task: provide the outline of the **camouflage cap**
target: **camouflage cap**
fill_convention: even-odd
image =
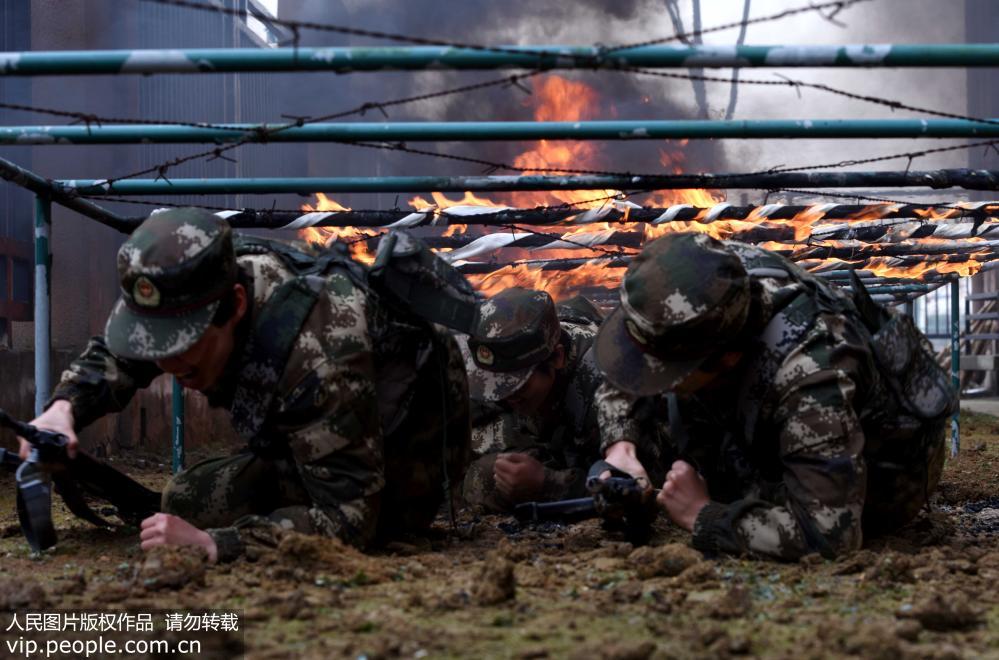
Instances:
[[[223,297],[236,283],[236,266],[232,231],[226,222],[206,211],[192,208],[181,208],[155,213],[139,226],[119,250],[117,260],[121,292],[108,320],[105,332],[108,348],[119,357],[149,361],[175,356],[189,349],[207,329]]]
[[[648,244],[629,265],[620,288],[620,305],[602,325],[595,344],[597,364],[611,383],[624,391],[643,396],[671,390],[693,372],[709,357],[724,349],[726,343],[736,337],[745,324],[750,307],[750,280],[739,258],[718,241],[702,233],[678,233],[666,235]]]
[[[484,401],[500,401],[510,396],[526,383],[537,365],[550,356],[557,346],[561,330],[554,303],[546,292],[522,288],[508,288],[480,304],[478,318],[473,332],[466,342],[460,342],[465,356],[471,398]]]

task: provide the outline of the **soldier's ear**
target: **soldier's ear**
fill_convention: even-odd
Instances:
[[[565,367],[566,363],[566,354],[564,345],[560,342],[556,347],[551,357],[550,361],[555,370],[559,370]]]
[[[246,289],[241,283],[236,283],[233,288],[234,304],[234,310],[233,317],[237,323],[244,317],[248,309],[248,294]]]

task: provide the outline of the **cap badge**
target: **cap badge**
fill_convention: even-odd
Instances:
[[[141,276],[135,282],[133,289],[133,298],[136,304],[144,307],[153,308],[158,307],[161,301],[161,294],[155,285],[145,276]]]
[[[488,347],[480,345],[476,350],[476,361],[483,366],[491,366],[494,362],[494,354]]]

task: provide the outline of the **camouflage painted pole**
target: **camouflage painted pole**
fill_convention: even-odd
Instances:
[[[653,176],[602,175],[549,176],[533,175],[509,176],[414,176],[312,178],[180,179],[64,180],[57,182],[64,190],[84,196],[131,195],[254,194],[299,194],[359,192],[457,192],[583,190],[606,191],[708,188],[713,189],[751,188],[756,189],[773,189],[804,186],[825,188],[902,187],[962,188],[980,190],[999,190],[999,171],[959,169],[924,171],[868,171],[693,174]]]
[[[610,69],[639,67],[652,69],[794,67],[880,68],[885,67],[972,67],[999,66],[999,44],[860,44],[856,45],[756,46],[660,45],[620,49],[567,45],[497,46],[495,51],[432,46],[402,47],[340,47],[318,48],[60,51],[9,52],[0,54],[0,75],[23,76],[101,74],[208,73],[239,72],[322,71],[341,73],[369,71],[539,69]]]
[[[782,228],[790,236],[793,228],[777,221],[797,219],[810,222],[843,220],[852,222],[826,225],[822,229],[836,227],[836,232],[851,231],[856,233],[845,238],[884,234],[899,222],[919,222],[930,230],[945,223],[941,220],[926,221],[922,218],[952,215],[945,222],[957,222],[960,217],[980,221],[992,215],[999,215],[999,201],[962,203],[960,210],[916,204],[822,204],[806,205],[770,204],[758,206],[736,206],[725,202],[709,207],[680,204],[667,207],[641,207],[629,201],[611,200],[598,208],[564,207],[560,206],[525,208],[498,206],[492,210],[481,207],[460,206],[420,210],[277,211],[269,209],[248,209],[223,211],[216,213],[236,228],[268,228],[301,229],[309,227],[381,227],[396,226],[413,227],[446,223],[486,226],[503,226],[513,224],[539,226],[564,224],[577,225],[592,223],[639,223],[696,222],[703,224],[729,220],[749,220],[760,223],[774,221],[772,229]],[[920,237],[927,229],[919,229]]]
[[[889,245],[896,244],[909,245],[918,244],[923,239],[936,239],[949,241],[955,250],[973,247],[979,243],[970,243],[966,239],[988,238],[993,240],[999,237],[999,223],[983,223],[975,234],[972,222],[944,226],[941,235],[936,235],[934,223],[919,224],[911,220],[907,224],[916,225],[916,230],[905,231],[906,227],[892,234],[885,228],[875,228],[869,231],[856,231],[848,228],[827,230],[824,226],[812,227],[810,232],[799,236],[796,227],[763,225],[722,233],[723,238],[746,243],[760,243],[764,242],[788,244],[790,249],[797,247],[803,249],[808,245],[833,240],[850,244]],[[532,249],[550,249],[552,243],[562,239],[559,234],[532,233],[528,235],[507,234],[503,245],[497,247]],[[424,237],[424,241],[433,248],[449,248],[454,249],[466,246],[479,239],[492,240],[483,237],[494,235],[475,232],[467,232],[461,235]],[[599,244],[606,246],[639,247],[647,240],[645,232],[622,229],[614,232]],[[948,243],[938,246],[940,250],[947,251]],[[690,230],[685,227],[678,227],[675,231]]]
[[[36,416],[42,413],[52,389],[51,378],[51,309],[50,304],[51,282],[51,250],[50,246],[51,224],[51,198],[38,194],[35,199],[34,242],[34,303],[33,307],[34,327],[34,370],[35,386],[34,411]]]
[[[182,126],[167,124],[72,126],[61,125],[11,126],[0,128],[0,144],[14,146],[41,145],[96,144],[278,142],[395,142],[537,140],[773,139],[794,138],[821,139],[863,138],[870,139],[926,138],[968,138],[999,137],[999,118],[979,122],[957,119],[827,119],[765,120],[629,120],[562,122],[391,122],[307,123],[301,126],[285,124],[227,124],[223,126]]]

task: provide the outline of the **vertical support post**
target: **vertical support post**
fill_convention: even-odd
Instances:
[[[960,398],[960,299],[959,280],[955,280],[950,283],[951,308],[950,313],[951,337],[951,360],[952,382]],[[951,457],[957,456],[960,446],[960,429],[959,422],[960,406],[951,419]]]
[[[185,465],[185,448],[184,425],[185,410],[184,403],[184,389],[176,378],[172,378],[172,473],[177,473],[183,470]]]
[[[34,410],[36,415],[40,414],[51,392],[51,315],[50,295],[51,253],[50,246],[51,224],[51,200],[47,197],[38,194],[35,199],[34,238],[34,264],[35,268],[34,287],[34,363],[35,393]]]

